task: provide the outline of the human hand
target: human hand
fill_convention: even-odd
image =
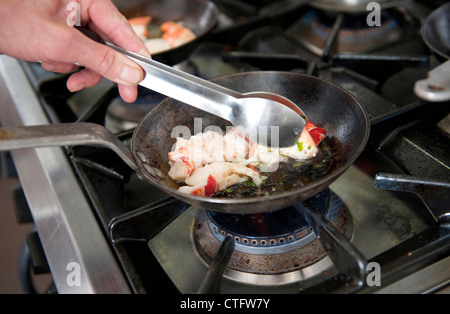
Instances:
[[[144,77],[144,72],[138,65],[125,56],[106,46],[93,41],[67,23],[67,16],[72,12],[67,9],[67,5],[75,1],[65,0],[0,0],[0,20],[2,24],[0,28],[0,52],[20,59],[32,62],[41,62],[42,69],[60,73],[70,73],[78,68],[78,64],[86,68],[73,74],[67,80],[67,88],[73,92],[95,85],[101,80],[102,76],[118,84],[120,94],[124,101],[135,102],[137,95],[137,85]],[[90,29],[98,34],[105,40],[129,50],[145,56],[150,57],[150,53],[142,42],[136,35],[126,19],[109,0],[78,0],[81,16],[81,25]]]

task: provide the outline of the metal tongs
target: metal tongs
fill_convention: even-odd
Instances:
[[[105,41],[92,31],[82,28],[77,28],[87,36],[97,42],[104,44],[125,55],[142,67],[146,75],[140,85],[159,93],[187,104],[220,117],[230,122],[237,127],[242,127],[249,139],[270,147],[287,147],[295,145],[306,123],[307,117],[295,103],[280,95],[260,91],[243,94],[208,81],[132,52]]]

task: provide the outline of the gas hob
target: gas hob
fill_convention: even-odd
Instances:
[[[216,2],[220,15],[218,26],[189,58],[175,67],[208,79],[237,72],[254,71],[289,71],[321,77],[348,90],[365,107],[371,122],[371,133],[366,149],[349,169],[313,202],[317,212],[311,216],[299,215],[299,209],[281,209],[270,214],[225,216],[193,207],[173,198],[138,178],[115,154],[106,149],[90,147],[42,148],[12,152],[12,157],[58,293],[195,293],[199,292],[246,293],[409,293],[436,292],[448,286],[450,276],[448,206],[450,159],[448,152],[450,137],[448,129],[442,127],[448,114],[448,103],[429,103],[414,96],[412,85],[438,63],[420,36],[420,23],[437,5],[417,1],[383,8],[381,28],[369,28],[364,25],[367,13],[348,13],[312,5],[307,1],[267,1],[262,5],[238,1]],[[102,124],[128,145],[135,125],[144,114],[164,98],[143,89],[136,104],[124,104],[119,98],[114,84],[104,80],[97,86],[72,95],[65,88],[66,76],[42,71],[38,65],[0,56],[1,125],[29,125],[84,121]],[[73,262],[80,266],[80,284],[69,285],[67,279]],[[368,282],[369,265],[379,265],[381,279],[379,284]],[[322,227],[313,219],[322,219],[327,223]]]

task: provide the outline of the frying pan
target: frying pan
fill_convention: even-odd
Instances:
[[[427,79],[416,82],[414,89],[416,95],[423,99],[430,101],[445,101],[450,100],[450,15],[450,2],[433,11],[427,18],[422,27],[422,36],[427,46],[432,50],[436,57],[441,62],[445,62],[431,71],[430,71]]]
[[[225,131],[230,122],[213,115],[169,98],[160,103],[147,113],[135,129],[131,143],[131,150],[124,146],[119,140],[100,125],[87,123],[57,124],[42,126],[31,126],[0,129],[0,151],[44,146],[89,145],[102,145],[113,149],[142,178],[171,195],[187,203],[201,208],[219,212],[243,214],[265,212],[286,207],[307,199],[317,194],[326,188],[352,164],[362,151],[368,139],[370,125],[366,112],[356,99],[343,89],[320,78],[295,73],[277,72],[248,72],[234,74],[214,79],[214,82],[239,92],[264,91],[276,93],[291,99],[302,108],[311,121],[327,130],[326,140],[331,144],[331,166],[319,177],[304,186],[297,186],[291,190],[268,196],[234,198],[230,199],[193,196],[178,192],[179,185],[168,176],[169,168],[168,155],[179,134],[171,134],[179,126],[194,135],[195,118],[201,118],[203,128],[214,125]]]
[[[184,60],[192,54],[201,42],[212,30],[217,23],[218,13],[218,9],[212,2],[205,0],[131,0],[123,1],[117,0],[113,2],[122,14],[129,19],[134,17],[147,16],[152,16],[152,21],[156,24],[166,21],[182,22],[184,26],[188,27],[196,35],[196,39],[190,42],[178,47],[152,55],[152,58],[167,65],[174,65]]]

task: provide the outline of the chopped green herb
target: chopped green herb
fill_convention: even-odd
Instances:
[[[227,193],[230,193],[234,190],[231,188],[229,188],[225,190]]]
[[[296,143],[298,147],[298,151],[302,151],[303,149],[303,142],[296,142]]]
[[[265,196],[270,196],[270,193],[269,192],[265,192]]]
[[[302,163],[303,162],[299,161],[297,162],[292,166],[297,167],[302,165]]]

